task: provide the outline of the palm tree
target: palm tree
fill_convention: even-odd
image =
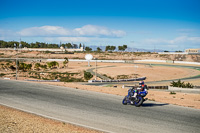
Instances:
[[[66,60],[63,62],[64,67],[66,67],[66,64],[68,64],[68,62],[69,62],[67,57],[63,58]],[[68,66],[69,65],[67,65],[67,66]]]

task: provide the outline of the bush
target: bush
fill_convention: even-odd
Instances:
[[[113,78],[112,77],[105,74],[102,75],[110,79],[115,79]]]
[[[117,75],[117,79],[128,79],[128,75]]]
[[[193,88],[194,87],[193,84],[189,83],[190,82],[187,83],[181,82],[181,80],[176,81],[178,82],[172,81],[170,86],[174,87],[187,88]]]
[[[174,95],[177,94],[173,91],[171,91],[170,94]]]
[[[7,74],[1,73],[0,72],[0,77],[2,77]]]
[[[87,80],[91,79],[93,76],[90,72],[88,72],[84,71],[84,78]]]
[[[81,78],[75,78],[71,77],[73,78],[65,77],[61,77],[60,80],[62,82],[81,82],[85,81]]]

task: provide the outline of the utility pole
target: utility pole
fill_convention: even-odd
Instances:
[[[96,62],[95,64],[96,68],[95,76],[95,80],[97,80],[97,58],[95,58]]]
[[[17,72],[18,74],[18,54],[19,50],[22,46],[21,42],[21,38],[20,37],[19,47],[17,49],[17,44],[14,44],[15,49],[17,53],[16,56],[16,81],[18,77]]]
[[[18,64],[17,53],[16,55],[16,79],[17,81],[17,76]],[[14,51],[15,49],[18,54],[17,49],[17,44],[14,44]]]
[[[16,81],[17,79],[17,75],[18,65],[18,61],[16,57]]]

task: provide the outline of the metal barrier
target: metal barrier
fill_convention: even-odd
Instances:
[[[150,89],[168,89],[168,86],[147,86],[149,90]],[[136,88],[140,86],[123,86],[123,88],[128,88],[135,87]]]

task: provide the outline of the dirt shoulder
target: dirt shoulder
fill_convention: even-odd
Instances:
[[[82,127],[81,127],[67,123],[62,122],[46,118],[45,118],[32,114],[21,111],[15,109],[0,105],[0,132],[3,133],[101,133],[98,131],[94,131],[96,130],[89,129]]]

